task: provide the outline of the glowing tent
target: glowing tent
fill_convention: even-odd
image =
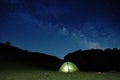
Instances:
[[[78,68],[74,63],[70,62],[64,62],[59,69],[59,72],[75,72],[80,70]]]

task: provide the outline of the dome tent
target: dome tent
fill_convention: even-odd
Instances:
[[[59,72],[75,72],[80,70],[78,68],[74,63],[70,62],[64,62],[59,69]]]

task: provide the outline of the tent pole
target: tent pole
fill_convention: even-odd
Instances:
[[[70,72],[68,63],[67,61],[68,72]]]

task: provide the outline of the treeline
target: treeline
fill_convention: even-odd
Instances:
[[[73,62],[77,65],[81,72],[82,71],[120,71],[120,49],[115,48],[113,49],[108,49],[110,48],[103,50],[99,49],[83,50],[84,51],[80,50],[76,51],[72,53],[67,54],[64,58],[64,61],[69,61]]]
[[[69,61],[75,63],[78,67],[80,71],[120,71],[120,49],[115,48],[113,49],[109,49],[109,48],[104,50],[98,49],[84,50],[80,50],[70,53],[67,54],[64,58],[64,60],[59,59],[58,57],[45,54],[37,52],[30,52],[26,50],[23,50],[19,48],[17,48],[13,46],[12,46],[10,42],[6,42],[6,44],[0,43],[0,65],[2,62],[6,62],[10,63],[8,62],[19,63],[26,64],[32,66],[34,66],[38,68],[53,70],[58,70],[63,62]]]
[[[54,70],[58,70],[60,65],[62,64],[62,60],[58,58],[55,56],[53,56],[37,52],[30,52],[26,50],[23,50],[19,48],[17,48],[13,46],[11,46],[10,42],[6,42],[6,44],[0,43],[0,63],[2,63],[6,62],[11,63],[11,62],[15,64],[19,64],[18,63],[27,65],[37,67],[35,68],[45,69]]]

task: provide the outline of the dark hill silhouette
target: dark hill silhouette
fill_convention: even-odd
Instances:
[[[0,63],[8,62],[9,63],[11,62],[15,64],[17,63],[21,63],[26,65],[26,64],[30,66],[35,66],[39,68],[41,68],[53,70],[58,70],[61,64],[62,64],[62,60],[58,58],[55,56],[53,56],[37,52],[30,52],[26,50],[21,50],[23,49],[17,48],[15,47],[10,45],[10,42],[5,43],[7,44],[0,43]]]
[[[73,62],[79,67],[80,71],[120,71],[120,50],[116,48],[112,49],[108,49],[110,48],[104,50],[98,49],[84,50],[85,51],[79,50],[72,53],[67,54],[64,58],[64,61],[69,61]]]
[[[12,46],[10,42],[6,42],[6,44],[0,43],[0,65],[4,65],[1,63],[10,63],[8,64],[12,63],[17,64],[19,63],[24,65],[33,66],[37,68],[44,69],[54,70],[58,70],[62,63],[66,61],[68,61],[72,62],[76,64],[80,70],[81,71],[120,71],[120,50],[116,48],[112,49],[108,49],[110,48],[103,50],[99,49],[83,50],[79,50],[72,53],[67,54],[64,58],[64,60],[62,60],[58,58],[55,56],[53,56],[37,52],[30,52],[26,50],[23,50],[19,48],[17,48],[13,46]]]

